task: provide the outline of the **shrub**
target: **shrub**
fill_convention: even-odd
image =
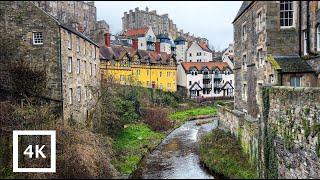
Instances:
[[[143,122],[147,124],[152,129],[155,131],[166,131],[174,127],[174,122],[167,119],[167,111],[161,108],[147,108],[142,111],[142,116]]]

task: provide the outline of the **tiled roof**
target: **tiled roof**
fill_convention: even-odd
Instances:
[[[144,35],[148,32],[149,28],[150,27],[143,27],[145,28],[134,29],[130,29],[126,32],[126,36],[131,37],[139,37],[146,36]]]
[[[227,63],[225,62],[183,62],[181,63],[185,71],[189,71],[192,67],[194,67],[198,70],[201,70],[206,67],[210,70],[214,70],[216,67],[220,69],[218,70],[223,70],[228,67],[229,67]]]
[[[202,49],[203,50],[208,52],[212,52],[207,46],[205,42],[201,42],[197,44],[199,44],[199,45]]]
[[[278,65],[280,66],[282,74],[283,73],[298,73],[311,72],[315,72],[312,68],[306,61],[302,59],[298,56],[274,56],[274,58]]]
[[[250,5],[255,1],[243,1],[243,2],[235,18],[232,23],[233,23],[245,12],[248,7],[250,7]]]
[[[127,56],[131,58],[137,53],[140,57],[140,61],[144,63],[148,61],[149,59],[151,64],[167,64],[170,59],[173,56],[170,54],[168,54],[164,52],[158,53],[154,51],[138,50],[137,52],[134,48],[116,45],[111,45],[111,47],[101,46],[100,49],[100,57],[102,60],[121,59],[125,55],[129,55]]]

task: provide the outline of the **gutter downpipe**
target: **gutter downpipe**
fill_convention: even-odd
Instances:
[[[62,67],[61,50],[61,28],[59,24],[59,61],[60,71],[61,85],[61,89],[60,87],[61,93],[62,109],[61,108],[62,114],[62,118],[63,124],[65,124],[64,119],[64,102],[63,98],[64,100],[63,95],[63,79],[62,70],[63,72]]]
[[[302,22],[301,21],[302,17],[301,19],[301,13],[302,15],[301,11],[302,7],[301,9],[301,1],[299,1],[299,54],[300,58],[302,55],[301,51],[302,51],[301,45],[302,41],[301,32],[302,34],[301,26]]]
[[[309,5],[310,1],[307,1],[307,53],[310,54],[310,19],[309,21],[310,16],[310,12],[309,8],[310,4]]]

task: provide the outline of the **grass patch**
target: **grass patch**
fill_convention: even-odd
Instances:
[[[204,115],[215,115],[217,114],[217,110],[215,106],[207,106],[203,107],[200,107],[198,108],[181,111],[178,111],[171,114],[169,116],[170,119],[175,120],[181,121],[183,122],[187,120],[192,118],[196,118],[197,116]]]
[[[139,124],[130,124],[127,128],[123,129],[121,133],[116,137],[114,147],[118,155],[113,162],[116,167],[121,173],[130,174],[135,170],[136,166],[143,156],[156,146],[164,138],[164,134],[155,132],[150,129],[146,124],[141,123]]]
[[[200,159],[209,169],[211,172],[221,174],[228,178],[235,179],[233,178],[240,179],[248,179],[259,178],[255,169],[255,166],[249,163],[249,157],[241,151],[241,146],[238,140],[229,133],[222,131],[224,130],[216,129],[210,133],[202,138],[200,144]]]

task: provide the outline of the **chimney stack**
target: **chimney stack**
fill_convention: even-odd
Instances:
[[[134,50],[138,50],[138,39],[132,39],[132,46]]]
[[[160,54],[160,42],[158,39],[155,44],[155,50],[157,54]]]
[[[105,33],[105,43],[106,47],[110,47],[111,43],[110,42],[110,35],[111,37],[110,33]]]

